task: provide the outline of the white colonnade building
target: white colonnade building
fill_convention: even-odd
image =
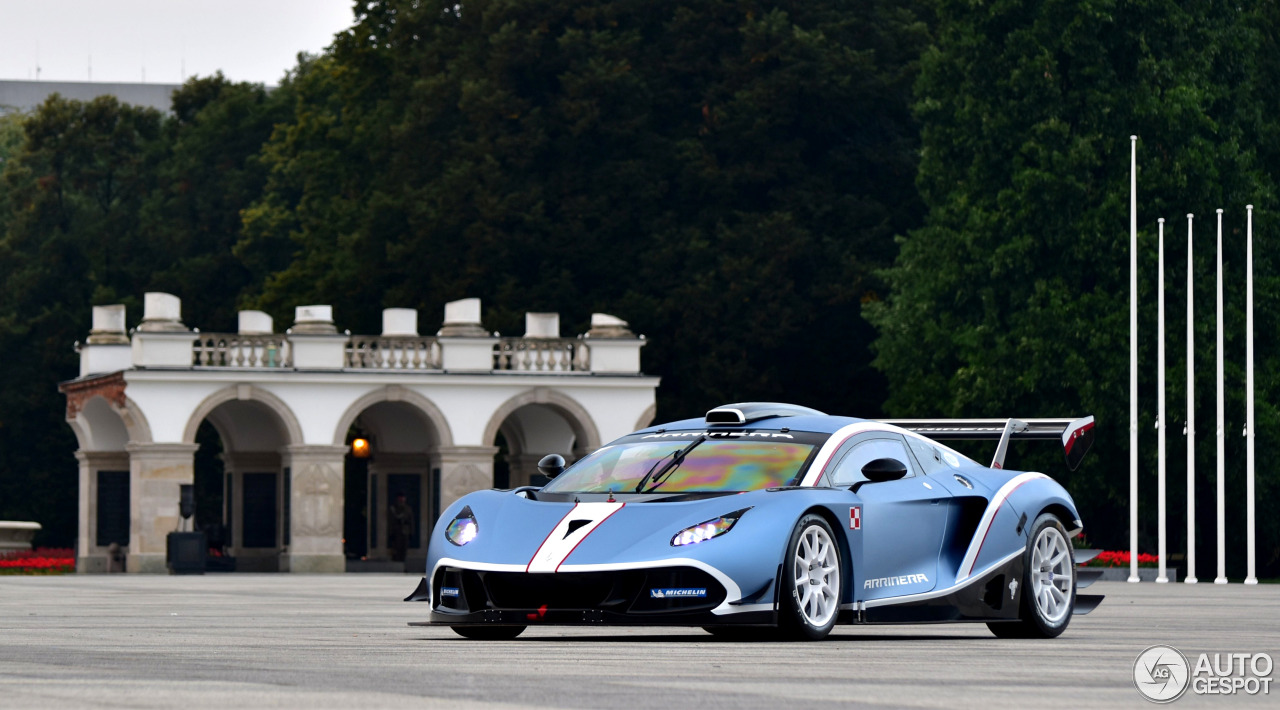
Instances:
[[[435,337],[418,335],[415,309],[385,309],[382,335],[366,336],[338,332],[330,306],[298,306],[292,328],[275,334],[271,317],[259,311],[240,311],[238,333],[201,333],[182,324],[180,299],[165,293],[147,293],[142,323],[127,332],[124,305],[94,307],[92,332],[80,349],[81,377],[59,385],[67,401],[66,417],[78,440],[79,482],[78,571],[106,571],[112,542],[125,552],[129,572],[165,572],[167,534],[180,528],[180,485],[194,483],[198,430],[207,421],[221,440],[222,513],[229,551],[241,571],[341,572],[351,557],[379,559],[388,555],[387,509],[397,493],[405,494],[417,517],[407,562],[411,565],[425,557],[426,539],[440,510],[465,493],[495,485],[495,458],[507,486],[533,481],[539,457],[556,452],[571,460],[652,421],[658,378],[641,374],[640,349],[646,343],[616,317],[594,313],[590,331],[575,338],[560,338],[558,313],[528,313],[524,337],[500,337],[483,329],[479,298],[447,303],[443,326]],[[364,498],[353,516],[343,492],[355,470]],[[351,445],[356,436],[369,442],[367,459],[355,463]],[[357,546],[343,538],[351,520],[363,521]]]

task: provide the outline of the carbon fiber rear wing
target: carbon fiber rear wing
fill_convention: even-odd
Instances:
[[[1009,440],[1014,439],[1045,440],[1060,440],[1064,448],[1067,464],[1070,470],[1076,469],[1094,441],[1094,416],[1088,416],[1080,419],[1058,418],[1034,419],[923,419],[879,420],[885,423],[900,427],[935,440],[999,440],[991,468],[1003,468]]]

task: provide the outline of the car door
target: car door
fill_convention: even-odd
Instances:
[[[856,525],[861,533],[862,569],[854,572],[861,589],[855,590],[855,599],[867,600],[909,595],[933,590],[937,583],[938,559],[949,511],[950,492],[922,475],[915,460],[908,452],[902,436],[888,432],[877,432],[864,435],[853,441],[831,474],[830,484],[839,487],[856,487],[855,495],[860,503]],[[876,482],[867,480],[861,469],[871,461],[886,458],[901,462],[908,473],[898,480]]]

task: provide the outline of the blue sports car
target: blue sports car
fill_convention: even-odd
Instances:
[[[431,617],[414,625],[447,625],[466,638],[507,639],[537,625],[695,625],[721,636],[774,632],[801,639],[822,639],[838,624],[980,621],[1001,637],[1055,637],[1064,631],[1073,614],[1088,613],[1102,598],[1075,593],[1095,578],[1076,566],[1092,555],[1074,551],[1071,540],[1084,526],[1067,490],[1045,474],[1002,469],[1010,439],[1060,440],[1073,470],[1093,442],[1093,419],[875,421],[829,415],[796,405],[746,402],[711,409],[704,417],[650,427],[618,439],[565,468],[562,457],[549,455],[538,466],[552,480],[542,487],[476,491],[446,509],[430,537],[425,578],[407,600],[428,602]],[[998,440],[994,461],[986,467],[938,442],[949,439]]]

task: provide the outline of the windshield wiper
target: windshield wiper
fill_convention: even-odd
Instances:
[[[681,465],[687,454],[707,439],[706,435],[701,435],[682,449],[673,453],[670,460],[663,463],[667,457],[658,460],[638,483],[635,489],[636,492],[646,492],[645,487],[652,479],[653,485],[647,491],[653,491],[664,482],[663,476],[668,474]]]

